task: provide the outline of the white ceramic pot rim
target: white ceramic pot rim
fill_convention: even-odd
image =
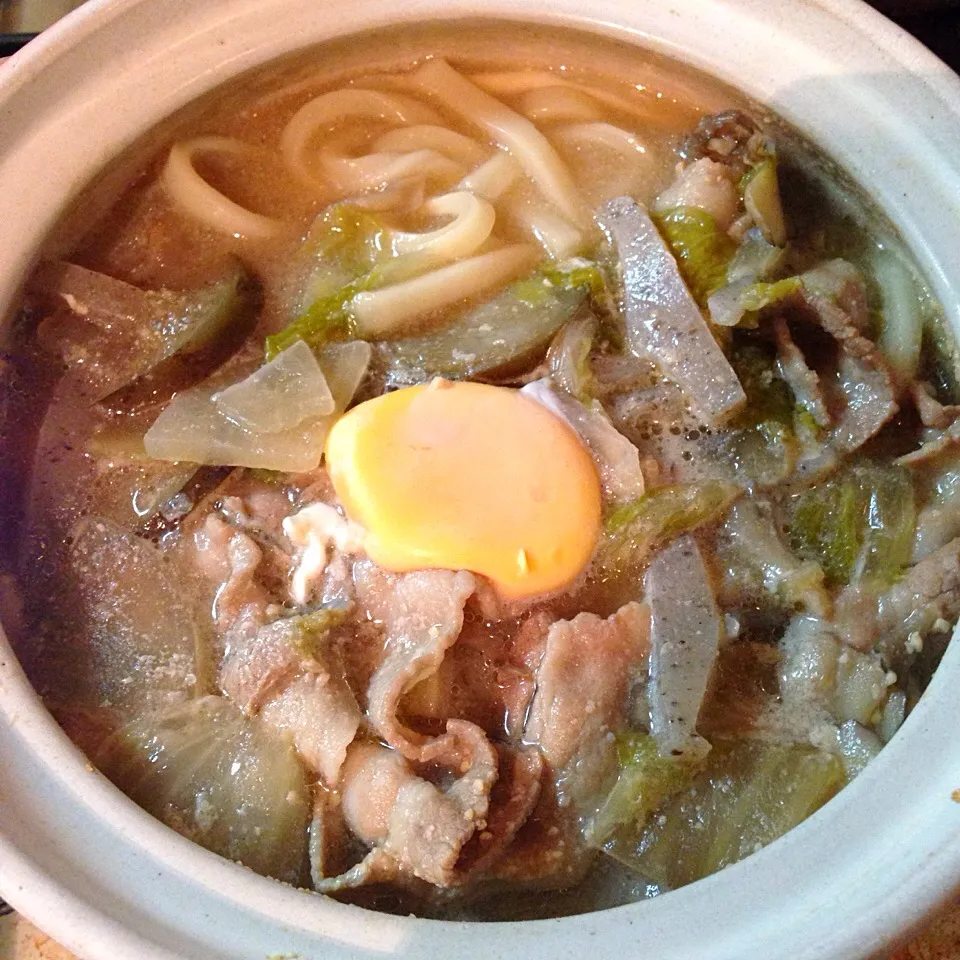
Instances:
[[[655,957],[659,960],[777,960],[855,960],[885,946],[960,885],[960,806],[950,796],[960,785],[955,696],[960,677],[960,645],[953,645],[928,692],[903,729],[859,780],[789,836],[723,873],[658,900],[565,920],[471,926],[375,915],[272,883],[197,848],[149,818],[94,772],[47,715],[3,641],[0,656],[0,894],[88,960],[234,960],[292,953],[304,958],[377,956],[491,958]],[[960,122],[960,82],[941,63],[867,7],[850,0],[699,0],[671,5],[643,0],[486,0],[483,15],[578,24],[683,57],[764,100],[819,141],[875,195],[911,245],[958,331],[960,327],[960,175],[953,155]],[[95,0],[13,60],[0,80],[0,186],[7,211],[0,225],[0,308],[7,307],[38,245],[72,194],[106,161],[162,116],[230,76],[314,40],[391,21],[470,16],[476,0],[411,0],[399,10],[388,0],[272,0],[266,31],[263,0],[211,0],[191,6],[179,0]]]

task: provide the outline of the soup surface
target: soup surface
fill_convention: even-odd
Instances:
[[[774,117],[714,82],[621,44],[537,28],[475,23],[398,31],[336,44],[244,78],[163,124],[89,187],[50,238],[29,281],[4,361],[2,620],[30,677],[61,724],[106,775],[155,816],[200,844],[269,876],[374,908],[454,919],[523,919],[599,909],[670,891],[751,854],[814,812],[866,766],[904,721],[938,663],[960,609],[960,468],[955,345],[913,264],[882,217],[830,162]]]

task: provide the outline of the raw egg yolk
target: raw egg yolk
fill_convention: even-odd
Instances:
[[[526,597],[557,590],[572,582],[591,559],[601,527],[600,483],[590,455],[571,428],[552,413],[516,390],[474,383],[435,380],[429,384],[402,389],[358,405],[335,424],[327,441],[326,458],[332,482],[349,518],[366,530],[364,545],[371,560],[386,569],[398,572],[424,568],[464,569],[489,577],[506,597]]]

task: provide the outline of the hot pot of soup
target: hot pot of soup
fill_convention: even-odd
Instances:
[[[876,78],[854,77],[841,93],[799,57],[820,25],[862,50],[878,41],[884,70],[914,48],[859,7],[852,28],[826,9],[778,20],[738,4],[680,10],[676,25],[643,6],[616,12],[617,27],[538,7],[476,12],[450,4],[388,17],[377,3],[324,15],[282,2],[275,29],[260,36],[244,3],[220,2],[194,21],[159,23],[163,4],[110,4],[67,25],[7,78],[12,147],[0,176],[14,186],[45,143],[51,182],[23,187],[15,206],[22,236],[5,251],[9,325],[4,356],[2,621],[12,648],[4,680],[4,894],[87,956],[545,954],[641,949],[662,956],[865,956],[956,882],[958,808],[949,788],[950,637],[960,613],[957,272],[944,250],[957,225],[927,218],[952,180],[936,138],[956,104],[949,77],[910,75],[896,97]],[[146,102],[141,112],[80,57],[151,22],[158,34],[124,71]],[[729,31],[762,31],[773,21],[793,46],[771,94],[766,56],[733,57]],[[924,101],[933,115],[913,140],[896,126],[908,104]],[[695,34],[728,16],[712,55]],[[78,91],[54,105],[52,89],[71,76]],[[105,124],[103,145],[85,129],[95,115]]]

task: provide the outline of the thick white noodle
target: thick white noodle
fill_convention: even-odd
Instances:
[[[482,163],[461,180],[458,189],[468,191],[491,202],[495,201],[508,191],[521,176],[523,171],[517,161],[509,154],[498,149],[491,158]]]
[[[403,179],[398,179],[382,189],[352,198],[350,202],[355,206],[374,211],[383,211],[390,210],[400,213],[410,213],[421,207],[425,201],[426,191],[426,178],[422,176],[414,176]]]
[[[528,120],[466,79],[443,60],[438,58],[427,62],[412,75],[413,82],[449,109],[484,131],[496,142],[511,153],[542,192],[567,218],[576,223],[585,222],[586,214],[569,171],[546,137]]]
[[[442,122],[436,112],[419,101],[401,94],[351,88],[343,88],[315,97],[299,108],[284,128],[280,138],[281,153],[288,167],[302,182],[315,187],[322,186],[312,174],[305,156],[311,140],[323,128],[330,128],[350,120],[374,120],[395,125],[422,124],[438,125]]]
[[[609,90],[574,80],[543,70],[526,70],[503,72],[484,72],[470,75],[469,79],[479,87],[495,96],[516,96],[530,91],[551,87],[567,87],[588,95],[599,103],[647,123],[653,123],[658,126],[663,125],[664,117],[642,104]]]
[[[454,217],[451,221],[436,229],[420,233],[410,232],[397,232],[392,235],[392,244],[396,255],[422,253],[441,261],[450,261],[465,257],[475,252],[491,233],[496,217],[494,209],[489,202],[465,191],[458,191],[433,198],[423,205],[422,211],[431,218]]]
[[[410,321],[494,289],[527,272],[540,257],[537,248],[529,244],[516,244],[454,263],[419,277],[379,290],[357,294],[351,302],[351,312],[356,322],[358,335],[364,338],[389,336]]]
[[[321,149],[318,162],[326,175],[326,191],[328,201],[384,188],[416,176],[448,186],[463,176],[464,166],[433,150],[419,150],[408,153],[381,152],[352,157],[340,152],[335,145]]]
[[[254,148],[236,139],[216,136],[208,136],[176,143],[171,149],[160,179],[169,196],[180,209],[218,232],[237,237],[264,239],[276,236],[284,228],[281,221],[254,212],[231,200],[201,177],[194,167],[194,158],[201,153],[224,154],[243,157],[254,154]]]
[[[557,126],[551,130],[550,135],[555,141],[574,146],[602,146],[618,153],[632,161],[647,153],[647,148],[638,137],[621,128],[606,122],[591,122]]]
[[[496,96],[515,96],[534,90],[566,85],[568,81],[563,77],[546,70],[522,70],[518,71],[494,71],[469,74],[467,78],[484,90]]]
[[[444,155],[457,162],[469,167],[477,166],[489,156],[490,149],[480,145],[477,141],[446,127],[431,125],[419,125],[397,128],[382,135],[373,142],[372,147],[374,151],[403,153],[429,149]]]
[[[584,237],[582,232],[549,208],[525,205],[518,205],[513,211],[513,217],[524,230],[530,233],[550,257],[560,260],[575,256],[582,251],[584,244]]]
[[[532,121],[538,123],[573,122],[587,122],[598,121],[601,115],[594,100],[582,92],[570,86],[552,86],[528,90],[519,99],[519,110]]]

